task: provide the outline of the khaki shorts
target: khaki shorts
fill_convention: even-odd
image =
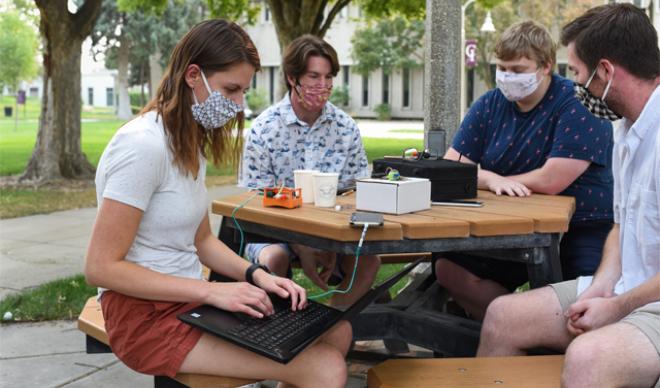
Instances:
[[[634,326],[647,336],[647,337],[660,355],[660,303],[656,303],[646,305],[636,309],[621,320]],[[550,285],[557,295],[563,311],[566,311],[577,299],[577,293],[578,281],[576,279]]]

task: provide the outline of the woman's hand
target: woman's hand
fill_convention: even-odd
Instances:
[[[270,315],[274,313],[274,308],[265,290],[245,282],[213,282],[208,284],[210,291],[204,303],[209,304],[224,310],[235,312],[241,312],[256,318],[262,318],[266,315]],[[265,271],[255,271],[260,272],[265,273]]]
[[[273,293],[284,299],[291,298],[291,306],[293,311],[304,309],[307,304],[306,290],[294,282],[290,279],[270,274],[263,270],[256,270],[253,275],[253,278],[256,284],[263,290],[269,293]]]

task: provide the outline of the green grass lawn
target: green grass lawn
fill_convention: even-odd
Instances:
[[[423,134],[424,130],[422,129],[398,129],[389,131],[391,133],[414,134]]]

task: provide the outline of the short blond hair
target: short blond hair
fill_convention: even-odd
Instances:
[[[544,66],[551,62],[553,66],[556,62],[556,45],[547,29],[543,26],[531,20],[517,23],[511,26],[503,32],[496,44],[494,52],[497,58],[505,61],[517,59],[521,57],[525,57],[536,62],[540,66]]]

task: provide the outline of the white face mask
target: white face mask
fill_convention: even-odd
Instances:
[[[199,103],[193,90],[193,94],[194,103],[192,106],[192,114],[194,119],[208,131],[224,126],[227,122],[235,117],[239,112],[243,111],[243,106],[236,103],[232,100],[224,96],[218,91],[212,91],[203,72],[201,72],[202,79],[209,94],[208,98],[203,103]]]
[[[496,84],[507,100],[512,101],[518,101],[530,95],[536,91],[541,81],[542,80],[536,77],[540,69],[535,72],[529,73],[523,73],[505,72],[498,69],[496,71]]]

